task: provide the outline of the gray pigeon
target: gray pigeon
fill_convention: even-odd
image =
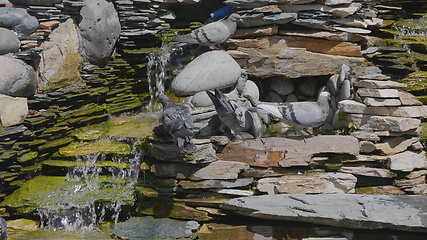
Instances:
[[[310,135],[305,129],[308,128],[313,128],[322,126],[327,121],[329,113],[331,96],[329,92],[323,89],[320,93],[316,102],[311,101],[286,103],[280,106],[279,109],[283,116],[283,121],[295,127],[295,129],[303,133]]]
[[[7,230],[7,224],[5,220],[1,216],[0,219],[0,240],[7,240],[7,235],[8,237]]]
[[[227,18],[216,22],[210,23],[199,28],[194,30],[186,35],[178,36],[173,39],[173,41],[178,42],[186,43],[197,44],[204,46],[214,46],[220,44],[224,42],[233,34],[234,34],[237,28],[237,22],[240,17],[238,14],[234,13]]]
[[[271,118],[277,119],[284,122],[289,125],[293,126],[298,131],[304,135],[312,135],[304,129],[309,128],[320,127],[327,121],[329,113],[331,96],[329,92],[322,90],[319,95],[317,102],[311,101],[301,102],[281,103],[275,104],[271,103],[262,103],[253,108],[248,109],[257,113],[267,125],[269,123]]]
[[[261,133],[260,134],[260,129],[257,128],[256,120],[251,114],[248,110],[248,108],[243,106],[239,104],[238,100],[234,99],[231,99],[217,89],[215,89],[215,94],[211,93],[210,91],[206,91],[208,95],[212,101],[214,105],[221,123],[229,129],[231,134],[233,138],[239,138],[240,132],[245,131],[250,133],[255,137],[259,137]]]
[[[168,97],[161,93],[158,98],[163,106],[162,124],[165,129],[173,138],[178,147],[180,153],[190,153],[196,151],[196,146],[192,143],[193,131],[193,122],[190,108],[184,104],[179,104],[169,101]]]

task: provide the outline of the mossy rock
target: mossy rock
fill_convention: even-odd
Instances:
[[[99,187],[84,187],[84,183],[71,181],[62,176],[38,176],[26,182],[21,188],[20,188],[8,196],[0,204],[1,207],[5,207],[10,211],[16,214],[24,214],[37,215],[36,209],[46,209],[55,210],[66,209],[75,206],[82,206],[95,203],[122,201],[126,204],[131,204],[134,202],[133,189],[128,188],[125,181],[108,177],[101,177],[92,180],[91,184]],[[76,184],[83,186],[80,191],[74,191]]]
[[[180,203],[173,202],[172,199],[167,198],[152,198],[150,199],[144,199],[143,201],[139,201],[139,205],[136,210],[138,214],[155,216],[157,218],[169,218],[189,220],[202,221],[207,221],[212,220],[212,217],[209,217],[207,212],[195,209],[184,204]]]
[[[125,169],[129,167],[130,166],[126,163],[121,163],[110,161],[98,161],[93,164],[89,162],[85,161],[75,161],[55,160],[47,160],[40,163],[44,166],[54,167],[63,168],[70,168],[88,166],[93,166],[102,168],[107,167],[112,167],[121,169]]]
[[[427,89],[427,71],[418,71],[410,74],[405,78],[399,81],[406,84],[406,86],[404,89],[404,90],[409,91],[422,91],[426,89]]]
[[[95,230],[97,231],[83,231],[79,232],[59,231],[61,230],[56,231],[40,230],[35,231],[19,230],[12,230],[8,231],[9,240],[30,240],[28,239],[37,240],[80,240],[84,239],[99,240],[113,240],[109,233],[101,231]]]
[[[41,152],[49,152],[54,151],[59,148],[62,147],[63,147],[71,143],[74,140],[71,138],[61,138],[63,139],[59,139],[47,142],[47,143],[38,147],[38,150]]]
[[[38,156],[39,155],[38,152],[31,152],[27,153],[19,157],[18,157],[17,161],[24,164],[28,162],[30,162],[36,159]]]
[[[85,141],[95,140],[100,138],[104,136],[116,137],[121,138],[131,138],[144,139],[153,136],[153,129],[159,124],[157,118],[146,117],[142,118],[138,117],[115,117],[104,123],[89,126],[78,129],[71,134],[73,136],[80,140]]]
[[[115,142],[106,139],[102,139],[94,142],[75,142],[71,144],[66,147],[59,149],[59,154],[65,157],[72,157],[88,155],[100,153],[106,154],[119,155],[131,155],[131,148],[128,144]]]
[[[424,123],[421,123],[422,130],[421,137],[423,139],[427,139],[427,122],[422,122]]]

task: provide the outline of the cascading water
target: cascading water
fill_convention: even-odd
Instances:
[[[147,74],[147,78],[149,85],[149,91],[151,99],[148,105],[147,110],[153,112],[157,110],[155,102],[158,95],[164,92],[164,83],[166,78],[167,66],[170,60],[171,52],[172,54],[172,49],[171,45],[163,44],[159,51],[153,52],[148,55]]]
[[[60,229],[68,231],[91,231],[108,216],[112,220],[117,223],[121,212],[122,206],[127,204],[123,201],[125,195],[132,194],[134,184],[138,181],[139,167],[142,155],[136,147],[133,147],[132,154],[128,157],[112,157],[111,161],[115,163],[128,163],[128,168],[122,168],[108,167],[107,169],[111,176],[102,176],[103,171],[102,167],[97,166],[97,163],[102,162],[107,160],[105,154],[99,154],[77,157],[76,162],[83,163],[71,169],[67,174],[66,179],[70,184],[56,191],[50,193],[44,207],[38,210],[42,225],[42,228],[55,231]],[[105,189],[114,189],[123,187],[123,191],[119,191],[119,196],[114,196],[113,200],[110,196],[102,197],[105,193]],[[103,201],[99,202],[100,196]]]

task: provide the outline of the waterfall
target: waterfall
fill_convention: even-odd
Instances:
[[[103,221],[107,216],[116,223],[118,222],[122,207],[126,203],[121,200],[119,195],[116,199],[104,199],[100,202],[94,200],[103,194],[102,188],[127,188],[129,192],[125,190],[118,192],[121,194],[126,194],[133,191],[133,187],[137,182],[139,174],[139,167],[142,155],[136,147],[132,148],[132,155],[123,157],[113,156],[110,160],[115,163],[127,163],[128,167],[123,169],[108,166],[107,171],[103,171],[102,167],[97,166],[97,163],[107,160],[107,156],[101,153],[78,157],[75,162],[84,163],[69,170],[65,178],[70,184],[49,194],[50,199],[46,199],[46,206],[37,210],[41,220],[41,227],[45,229],[54,231],[58,230],[75,231],[91,231],[95,229],[99,223]],[[110,176],[100,176],[103,172],[108,172]],[[106,178],[111,178],[111,180],[105,181]]]
[[[167,44],[163,44],[159,51],[152,52],[148,55],[147,74],[147,78],[149,86],[150,101],[147,110],[153,112],[160,109],[156,106],[156,100],[158,95],[164,92],[165,88],[164,85],[166,77],[167,67],[170,60],[172,47]]]

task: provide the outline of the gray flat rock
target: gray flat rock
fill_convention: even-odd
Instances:
[[[222,209],[229,210],[235,213],[256,218],[271,220],[291,221],[304,222],[341,227],[360,229],[393,229],[406,231],[427,232],[427,196],[402,196],[380,195],[340,194],[324,194],[314,195],[284,194],[282,195],[270,195],[246,197],[230,200],[221,205]]]
[[[156,219],[151,217],[147,217],[139,218],[135,217],[128,220],[124,222],[119,223],[115,225],[113,230],[113,234],[121,239],[136,240],[160,240],[183,239],[193,239],[193,233],[198,229],[199,225],[196,221],[180,221],[168,219]]]

